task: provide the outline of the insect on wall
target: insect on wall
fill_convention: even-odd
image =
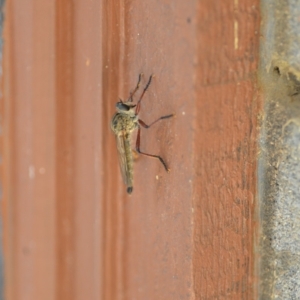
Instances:
[[[131,145],[131,137],[134,131],[137,130],[136,151],[141,154],[150,157],[158,159],[168,173],[169,169],[163,158],[157,155],[147,153],[140,150],[141,139],[140,137],[141,127],[148,129],[149,128],[156,123],[161,120],[170,118],[174,116],[174,114],[163,116],[157,119],[148,125],[139,118],[140,106],[144,95],[151,83],[153,75],[151,75],[143,91],[136,104],[133,103],[133,98],[139,88],[142,76],[140,73],[137,85],[126,101],[119,100],[116,104],[116,109],[117,111],[113,117],[111,123],[111,128],[115,135],[120,168],[124,183],[127,187],[127,193],[131,194],[133,190],[133,157]]]

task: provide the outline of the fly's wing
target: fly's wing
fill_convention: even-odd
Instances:
[[[117,147],[118,153],[119,163],[123,180],[126,186],[128,187],[132,187],[133,183],[132,168],[132,156],[130,144],[130,140],[127,134],[125,132],[117,135],[116,136]]]

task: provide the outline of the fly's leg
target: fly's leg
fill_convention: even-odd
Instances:
[[[169,172],[169,168],[167,166],[165,162],[160,156],[156,155],[149,154],[141,151],[140,148],[140,126],[138,129],[137,135],[136,146],[136,150],[137,152],[146,156],[147,156],[159,159],[160,161],[163,165],[166,171]]]
[[[127,101],[128,101],[132,102],[133,101],[133,97],[134,95],[137,91],[139,89],[141,78],[143,74],[144,73],[140,73],[139,75],[138,82],[133,92],[131,92],[129,97]]]
[[[136,115],[139,113],[140,109],[140,103],[144,95],[150,84],[152,80],[153,75],[151,75],[146,86],[143,91],[143,92],[140,97],[136,105],[136,112],[135,110]]]
[[[171,114],[169,115],[163,116],[154,121],[148,125],[143,122],[143,121],[139,119],[138,121],[140,125],[147,129],[149,128],[156,123],[161,120],[173,117],[174,115],[175,114]]]

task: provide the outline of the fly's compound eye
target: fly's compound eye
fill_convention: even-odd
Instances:
[[[124,111],[129,111],[130,109],[131,108],[127,105],[121,102],[117,102],[116,104],[116,108],[119,110]]]
[[[121,111],[127,112],[131,110],[130,109],[136,106],[137,105],[128,105],[122,102],[117,102],[116,104],[116,108]]]

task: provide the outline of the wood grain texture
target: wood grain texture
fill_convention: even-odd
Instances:
[[[26,5],[16,0],[7,0],[4,66],[4,115],[3,164],[6,298],[10,300],[21,299],[150,299],[255,299],[253,246],[254,226],[254,206],[256,194],[256,161],[257,117],[259,106],[256,79],[259,21],[258,0],[220,1],[182,1],[92,0],[87,2],[82,0],[42,1],[28,0]],[[115,139],[109,125],[119,98],[126,99],[142,71],[142,88],[152,73],[154,78],[142,102],[140,117],[147,124],[164,115],[175,113],[175,118],[164,120],[141,132],[141,150],[162,156],[172,171],[167,174],[159,161],[139,155],[134,164],[134,192],[128,197],[119,170]]]
[[[182,298],[211,299],[215,298],[250,299],[254,296],[254,260],[253,256],[254,204],[256,193],[256,145],[257,129],[256,120],[259,107],[256,80],[256,72],[258,61],[258,39],[259,21],[258,2],[250,1],[231,2],[226,1],[219,5],[209,1],[183,3],[179,2],[142,3],[127,1],[125,7],[125,73],[132,75],[123,80],[125,95],[133,87],[138,73],[149,71],[145,75],[155,74],[155,81],[144,102],[141,117],[147,121],[174,110],[178,116],[174,122],[163,123],[143,134],[142,148],[167,155],[167,160],[171,165],[171,175],[164,174],[155,163],[146,158],[140,158],[136,165],[135,193],[130,199],[121,201],[120,249],[122,253],[123,271],[121,294],[126,298],[159,299]]]
[[[195,244],[194,267],[196,299],[255,299],[255,293],[253,244],[255,233],[255,214],[257,154],[257,117],[260,105],[257,91],[256,78],[258,59],[259,5],[258,1],[223,1],[216,7],[212,1],[203,1],[199,6],[198,56],[199,61],[197,95],[197,118],[195,148],[195,160],[196,172],[194,197],[195,213],[194,240]]]

